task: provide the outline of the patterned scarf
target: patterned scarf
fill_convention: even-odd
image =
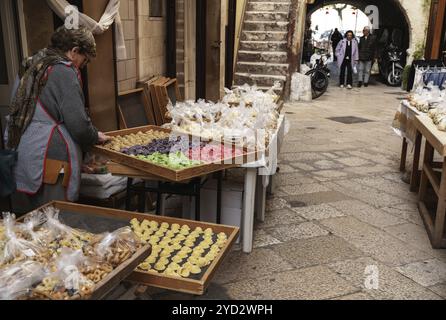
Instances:
[[[20,84],[10,108],[8,127],[8,148],[13,150],[17,149],[22,136],[33,119],[38,98],[46,84],[47,79],[45,76],[48,67],[52,66],[64,61],[68,61],[68,58],[62,53],[54,49],[47,48],[40,51],[35,55],[24,62],[25,73],[21,79]]]

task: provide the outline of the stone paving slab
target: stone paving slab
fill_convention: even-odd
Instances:
[[[433,249],[431,244],[426,230],[423,226],[410,223],[406,223],[400,225],[388,227],[383,229],[388,233],[404,242],[413,247],[423,251],[436,258],[446,263],[446,249]]]
[[[270,211],[266,213],[264,222],[257,222],[256,228],[260,229],[277,227],[281,225],[296,224],[300,223],[305,222],[305,219],[296,212],[290,209],[286,208],[281,210]]]
[[[284,197],[285,200],[292,205],[292,203],[299,202],[303,203],[307,205],[315,205],[334,202],[346,200],[351,198],[349,196],[343,193],[336,191],[329,191],[327,192],[319,192],[300,195]]]
[[[396,268],[397,271],[425,287],[432,286],[446,282],[446,263],[440,261],[436,259],[432,259],[430,260],[413,263],[403,266]]]
[[[391,215],[388,213],[364,203],[357,200],[346,200],[348,201],[343,201],[332,203],[331,202],[330,206],[340,211],[345,215],[351,215],[364,222],[376,227],[382,228],[390,226],[402,224],[406,222],[405,220]]]
[[[297,242],[289,242],[278,245],[275,249],[282,257],[296,268],[300,268],[326,264],[353,258],[364,256],[365,254],[344,240],[336,236],[328,235],[329,236],[318,237],[309,239],[305,239]]]
[[[405,220],[411,223],[416,224],[420,226],[424,226],[423,222],[416,204],[412,203],[401,203],[403,204],[399,204],[387,207],[382,207],[381,209],[386,212],[394,216]]]
[[[356,293],[349,295],[332,299],[333,300],[337,300],[352,301],[369,300],[373,300],[371,296],[365,293],[361,292],[357,293]]]
[[[359,290],[324,266],[318,266],[310,268],[284,272],[272,276],[232,283],[226,286],[231,293],[232,298],[236,299],[261,300],[276,300],[280,299],[287,300],[305,300],[328,299],[349,294]]]
[[[438,295],[445,299],[446,299],[446,283],[438,285],[431,287],[429,287],[429,289]]]
[[[315,183],[311,183],[313,184],[308,184],[290,185],[281,187],[280,190],[285,192],[288,195],[298,195],[311,193],[322,192],[326,192],[331,191],[330,189],[326,187],[321,184]]]
[[[266,231],[274,237],[284,242],[295,240],[307,239],[310,238],[328,235],[330,233],[319,226],[311,222],[305,222],[300,224],[294,225],[286,225],[275,227],[277,228],[266,229]]]
[[[320,223],[334,234],[342,238],[367,254],[384,263],[391,266],[399,266],[414,262],[432,258],[429,254],[412,247],[401,241],[393,237],[384,231],[378,229],[353,217],[349,217],[334,218],[320,221]]]
[[[232,282],[235,282],[247,279],[254,279],[280,272],[284,271],[291,270],[292,266],[282,258],[282,257],[272,250],[267,248],[258,248],[250,254],[246,254],[240,251],[236,252],[231,252],[227,258],[226,258],[215,277],[215,283],[220,284],[224,284]]]
[[[281,241],[275,238],[263,230],[257,230],[254,234],[253,246],[255,249],[258,248],[265,247],[282,243]]]
[[[323,204],[317,205],[298,208],[293,208],[292,210],[307,220],[311,221],[314,220],[321,220],[325,219],[345,216],[344,213],[329,205],[330,204]]]
[[[338,275],[348,281],[374,299],[385,300],[419,300],[430,299],[434,300],[441,299],[441,297],[410,279],[386,266],[370,258],[360,258],[358,259],[348,260],[341,262],[330,264],[329,268]],[[378,281],[374,283],[377,284],[377,289],[373,289],[373,281],[369,277],[373,274],[369,271],[374,271],[374,266],[378,272]]]

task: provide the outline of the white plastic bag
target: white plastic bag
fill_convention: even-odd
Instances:
[[[298,73],[294,73],[292,77],[291,88],[291,101],[312,101],[311,77]]]

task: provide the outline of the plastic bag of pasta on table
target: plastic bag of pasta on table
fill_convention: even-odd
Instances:
[[[33,288],[33,286],[41,282],[47,273],[43,265],[34,261],[24,261],[9,266],[1,270],[0,275],[0,300],[6,300],[27,299]]]
[[[88,298],[94,292],[95,283],[82,274],[81,267],[90,260],[79,250],[75,251],[64,247],[60,256],[50,264],[50,271],[35,288],[33,294],[34,299],[67,300],[76,300]]]
[[[25,218],[24,223],[19,226],[18,228],[22,234],[27,238],[25,239],[39,245],[45,246],[51,242],[53,238],[49,230],[42,227],[46,221],[45,215],[40,211],[34,211]]]
[[[50,244],[50,248],[57,251],[64,247],[73,249],[74,250],[83,250],[85,254],[91,253],[92,249],[90,244],[93,239],[94,235],[90,233],[83,231],[77,230],[66,225],[62,223],[59,219],[59,210],[53,207],[49,207],[42,210],[45,215],[46,219],[45,226],[50,232],[53,237],[54,241]]]
[[[28,259],[34,258],[40,256],[44,251],[43,247],[22,238],[16,232],[17,227],[15,221],[15,215],[6,212],[3,216],[3,222],[5,230],[5,237],[6,239],[2,254],[0,257],[0,265],[17,262]]]
[[[115,268],[133,256],[134,253],[141,247],[141,243],[134,233],[130,227],[125,227],[115,231],[111,233],[107,233],[102,235],[99,242],[95,246],[95,251],[99,259],[103,260],[111,265]]]

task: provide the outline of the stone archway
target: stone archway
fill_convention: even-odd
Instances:
[[[412,59],[411,55],[420,47],[424,46],[425,42],[429,11],[425,8],[423,0],[413,0],[409,1],[405,0],[321,0],[309,1],[307,8],[307,17],[317,10],[327,5],[341,3],[352,5],[364,11],[367,6],[374,5],[380,9],[380,29],[385,28],[391,29],[394,28],[400,28],[403,32],[403,48],[408,49],[409,57],[408,56],[409,63]]]

